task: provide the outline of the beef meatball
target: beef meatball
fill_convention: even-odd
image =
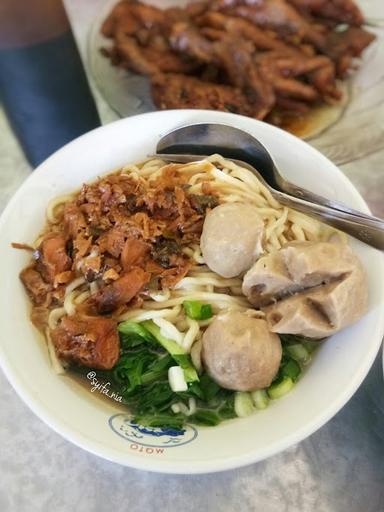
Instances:
[[[271,331],[282,334],[297,334],[314,338],[322,338],[335,333],[358,320],[366,312],[368,293],[367,279],[361,263],[348,245],[328,242],[291,242],[275,253],[261,257],[244,276],[242,291],[252,304],[263,309]]]
[[[235,203],[226,203],[218,206],[208,213],[205,219],[200,243],[203,256],[206,263],[211,270],[226,278],[234,277],[248,270],[257,259],[262,252],[262,241],[264,229],[264,223],[258,212],[257,208],[249,204]]]
[[[250,391],[264,388],[269,386],[278,371],[282,355],[282,349],[280,339],[276,334],[269,332],[267,324],[265,320],[251,317],[241,312],[227,312],[216,317],[206,330],[202,339],[202,360],[206,370],[213,380],[223,388],[240,391]]]

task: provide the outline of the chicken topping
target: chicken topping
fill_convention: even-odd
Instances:
[[[51,331],[51,337],[55,347],[58,356],[67,361],[90,367],[101,369],[111,369],[117,362],[119,355],[119,339],[116,327],[116,322],[112,319],[100,317],[67,317],[62,318],[61,325]]]
[[[78,193],[57,212],[58,222],[48,227],[38,248],[34,253],[34,262],[21,272],[20,277],[34,305],[31,318],[39,329],[43,330],[47,327],[50,310],[65,307],[69,316],[63,317],[60,326],[51,333],[55,340],[59,357],[99,368],[108,368],[117,350],[111,348],[112,342],[117,336],[116,319],[131,307],[139,307],[151,284],[152,290],[171,288],[186,275],[194,261],[182,251],[184,247],[199,242],[206,212],[219,203],[217,195],[208,192],[204,186],[201,194],[188,193],[188,175],[179,171],[180,165],[170,164],[164,166],[156,178],[150,180],[121,172],[109,175],[83,187]],[[76,279],[79,285],[72,296],[70,287]],[[111,315],[113,320],[102,319],[97,315]],[[107,327],[116,334],[103,333]],[[80,304],[75,299],[81,295]]]

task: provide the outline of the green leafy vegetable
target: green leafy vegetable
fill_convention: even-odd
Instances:
[[[189,420],[197,424],[209,426],[215,426],[219,424],[222,420],[220,416],[216,411],[207,409],[199,409],[198,411],[189,417]]]
[[[181,430],[185,423],[186,419],[185,415],[181,414],[174,414],[172,413],[168,414],[164,413],[162,414],[158,414],[150,415],[152,414],[142,415],[136,415],[134,419],[135,422],[141,425],[149,427],[164,427],[173,428],[176,430]]]
[[[291,359],[281,367],[280,371],[283,376],[291,378],[293,382],[296,382],[301,373],[301,369],[299,365],[294,359]]]
[[[205,320],[211,318],[213,315],[212,308],[210,304],[204,304],[199,301],[183,301],[183,305],[186,315],[190,318],[196,320]]]
[[[190,357],[180,345],[173,340],[167,338],[162,335],[158,326],[152,321],[146,321],[141,324],[153,337],[162,347],[166,349],[178,365],[183,369],[186,382],[191,382],[198,381],[199,379],[198,375],[191,361]]]
[[[148,331],[139,323],[127,320],[127,321],[121,322],[118,326],[118,330],[122,349],[125,350],[134,347],[143,343],[156,343],[156,342]]]
[[[124,393],[133,391],[136,387],[144,384],[148,384],[160,379],[167,379],[168,368],[174,363],[170,355],[164,354],[159,354],[155,352],[151,352],[146,346],[132,349],[129,353],[123,353],[112,371],[113,379],[119,386],[124,386]]]
[[[222,388],[205,373],[198,376],[189,356],[181,346],[173,340],[162,335],[159,327],[152,321],[139,322],[126,321],[119,323],[118,330],[121,343],[120,358],[113,369],[107,371],[97,370],[98,378],[110,383],[111,389],[121,396],[124,402],[132,413],[136,422],[143,425],[154,427],[166,427],[180,429],[188,422],[209,426],[217,425],[222,421],[239,415],[244,416],[256,409],[263,409],[267,407],[270,399],[280,398],[290,391],[301,374],[302,368],[309,360],[312,351],[320,344],[298,336],[282,335],[283,354],[278,373],[270,387],[248,393],[236,392]],[[170,387],[168,380],[168,369],[176,364],[182,367],[188,386],[187,391],[175,393]],[[204,306],[211,308],[209,304],[203,304],[198,301],[187,301],[183,304],[188,317],[198,319],[209,318],[208,313]],[[182,403],[189,407],[191,397],[196,402],[196,410],[189,416],[181,412],[173,413],[172,405]],[[76,371],[87,375],[89,368],[76,367]]]

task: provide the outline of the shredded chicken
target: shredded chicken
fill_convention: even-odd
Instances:
[[[287,116],[301,115],[314,106],[339,100],[342,94],[337,85],[337,78],[342,79],[356,67],[356,61],[375,36],[361,27],[364,21],[362,14],[353,0],[218,0],[193,2],[184,8],[160,9],[136,1],[124,0],[116,5],[102,26],[102,33],[113,40],[113,47],[103,50],[113,64],[150,77],[154,103],[159,109],[182,108],[198,108],[229,111],[275,123]]]
[[[61,314],[56,328],[51,325],[50,334],[59,357],[69,362],[97,368],[110,368],[115,364],[120,349],[116,327],[116,318],[131,307],[138,307],[149,292],[172,287],[187,274],[192,265],[190,258],[184,254],[183,248],[199,241],[206,212],[218,204],[218,198],[203,187],[204,194],[188,193],[187,175],[179,172],[180,164],[164,165],[161,173],[155,178],[150,180],[120,172],[108,175],[92,184],[83,185],[80,191],[61,210],[59,222],[48,226],[29,266],[21,272],[20,277],[34,306],[31,317],[37,327],[43,331],[48,325],[50,311],[57,308],[65,308],[65,315]],[[16,244],[17,248],[32,250],[28,245]],[[72,300],[86,291],[80,303]],[[72,298],[73,283],[78,283],[76,294]]]

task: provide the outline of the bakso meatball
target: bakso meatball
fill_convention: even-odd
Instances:
[[[251,205],[239,203],[226,203],[218,206],[209,212],[205,219],[200,243],[203,256],[206,263],[211,270],[226,278],[234,277],[249,269],[262,252],[262,242],[264,226],[263,221],[255,207]]]
[[[297,334],[309,337],[318,338],[329,336],[354,323],[365,313],[367,306],[367,287],[365,274],[359,263],[351,271],[338,279],[322,286],[312,288],[282,300],[265,308],[266,318],[272,332],[283,333]]]
[[[228,312],[217,316],[205,331],[202,340],[202,361],[206,370],[213,380],[223,388],[240,391],[249,391],[268,387],[277,373],[282,355],[282,349],[280,339],[276,334],[269,332],[266,320],[249,317],[243,312]]]
[[[328,242],[307,242],[291,242],[275,253],[260,258],[245,275],[242,288],[249,301],[257,307],[263,308],[271,331],[283,334],[297,334],[315,338],[326,337],[353,323],[363,315],[366,309],[368,292],[366,275],[361,263],[348,245]]]

